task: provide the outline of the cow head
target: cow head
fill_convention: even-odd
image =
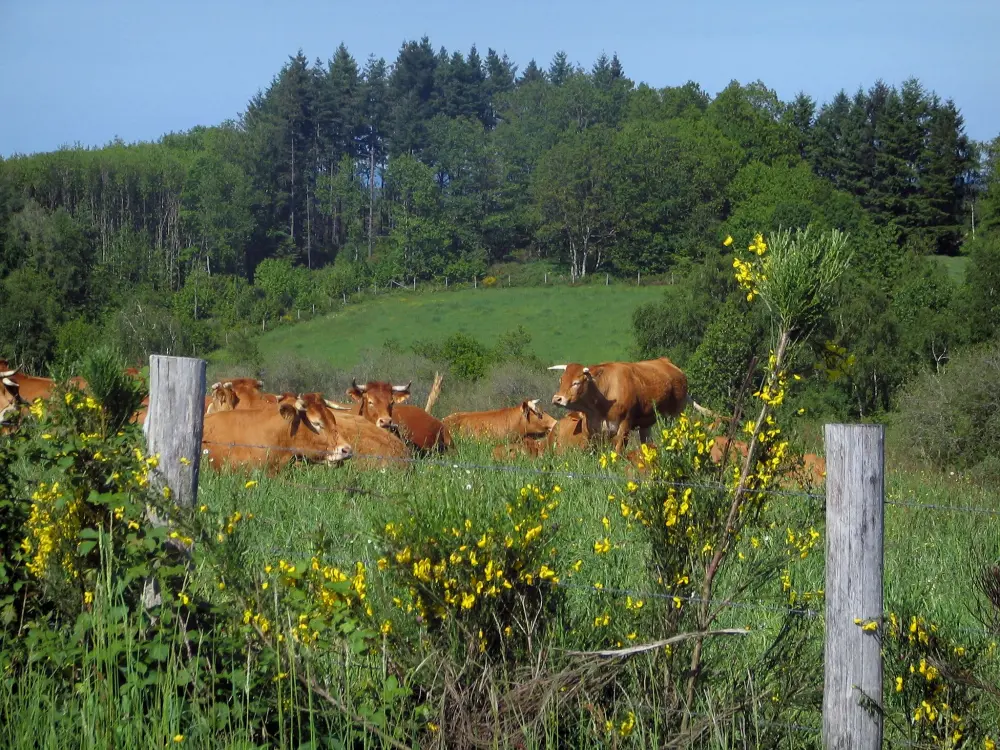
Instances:
[[[231,381],[213,383],[210,390],[211,402],[206,412],[208,414],[234,410],[238,404],[240,399]]]
[[[552,404],[572,409],[583,403],[592,390],[596,388],[590,369],[577,363],[549,367],[548,370],[562,370],[563,372],[557,392],[552,396]]]
[[[310,450],[310,458],[314,458],[318,455],[319,459],[329,464],[338,464],[351,457],[353,451],[352,446],[340,436],[334,415],[326,406],[321,398],[313,398],[314,394],[294,396],[283,396],[279,401],[278,407],[280,415],[289,423],[291,434],[298,438],[303,447]]]
[[[0,373],[0,425],[17,413],[19,406],[24,403],[23,399],[19,396],[19,385],[11,378],[16,371],[14,370],[5,370]]]
[[[381,428],[390,429],[395,426],[392,414],[393,405],[407,400],[410,396],[410,382],[404,386],[391,384],[387,382],[369,382],[360,386],[352,379],[352,386],[346,392],[359,406],[358,414]]]
[[[539,399],[524,400],[520,406],[522,420],[520,426],[522,435],[543,435],[548,434],[557,422],[554,418],[547,414],[539,408]]]

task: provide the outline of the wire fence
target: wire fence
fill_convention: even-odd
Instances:
[[[429,456],[395,456],[367,453],[355,453],[351,458],[422,467],[430,467],[455,471],[478,472],[604,483],[619,486],[629,483],[718,492],[733,489],[722,482],[679,482],[636,474],[632,476],[611,472],[576,471],[570,469],[542,468],[520,464],[502,463],[481,463],[451,460]],[[731,599],[707,599],[694,595],[680,595],[629,588],[603,587],[562,581],[557,585],[566,589],[581,591],[596,597],[620,597],[690,603],[706,603],[716,608],[814,618],[824,614],[822,609],[792,606],[761,601],[739,601]],[[287,486],[312,492],[364,496],[386,500],[413,497],[416,493],[412,491],[383,492],[355,485],[336,486],[286,482]],[[967,513],[1000,517],[1000,510],[967,505],[913,502],[885,498],[884,505],[896,508],[962,514]],[[281,446],[247,443],[204,441],[204,445],[303,454],[325,454],[322,450],[294,449]],[[802,498],[811,501],[826,501],[825,493],[806,490],[768,489],[759,491],[773,496]],[[988,637],[996,635],[995,631],[982,627],[956,626],[952,630],[958,633]],[[271,551],[302,554],[308,551],[274,547]],[[378,569],[375,560],[363,561],[370,570]],[[621,458],[622,465],[629,465],[626,459]],[[368,538],[367,543],[377,543],[374,539]]]

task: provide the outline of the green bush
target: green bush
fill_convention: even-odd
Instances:
[[[970,468],[990,457],[1000,456],[1000,444],[996,437],[1000,432],[1000,344],[994,343],[966,350],[955,356],[942,372],[925,372],[906,387],[900,399],[897,420],[907,437],[907,443],[918,456],[941,468]]]

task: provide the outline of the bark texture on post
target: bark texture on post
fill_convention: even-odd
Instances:
[[[826,627],[823,711],[823,746],[829,750],[875,750],[882,747],[883,725],[881,716],[883,671],[880,646],[876,631],[863,631],[863,623],[876,622],[881,630],[883,607],[884,471],[884,425],[825,425],[827,479],[825,616]]]

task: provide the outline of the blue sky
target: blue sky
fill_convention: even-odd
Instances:
[[[993,0],[874,0],[741,2],[737,0],[636,0],[630,3],[585,0],[466,2],[380,0],[376,2],[225,0],[146,2],[115,0],[0,0],[0,154],[29,153],[75,144],[101,145],[118,136],[130,142],[236,117],[256,90],[265,88],[287,58],[301,48],[308,58],[329,59],[342,40],[361,64],[371,52],[392,62],[403,40],[429,35],[433,46],[466,51],[474,42],[484,56],[488,46],[507,53],[522,69],[532,56],[545,67],[559,48],[588,69],[599,54],[617,52],[630,79],[659,87],[695,80],[713,96],[733,78],[745,83],[759,78],[787,101],[802,89],[822,103],[843,87],[851,92],[880,78],[895,86],[912,75],[944,98],[953,98],[965,117],[967,134],[982,141],[1000,135],[1000,2]]]

